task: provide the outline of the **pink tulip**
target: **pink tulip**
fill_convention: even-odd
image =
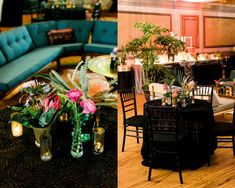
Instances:
[[[163,89],[167,91],[168,91],[169,87],[168,84],[164,83],[163,85]]]
[[[69,92],[65,95],[68,96],[71,100],[73,102],[79,102],[80,97],[83,95],[81,91],[77,89],[71,89],[73,90],[69,90]]]
[[[96,111],[96,107],[94,102],[90,99],[86,99],[82,101],[81,100],[80,104],[83,109],[83,113],[86,114],[90,114],[88,113],[94,114]]]

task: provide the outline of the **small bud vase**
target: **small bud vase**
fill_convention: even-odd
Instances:
[[[75,121],[77,122],[73,122],[74,126],[72,133],[72,139],[71,154],[74,158],[78,158],[82,156],[83,154],[83,146],[82,139],[81,134],[82,136],[81,130],[80,121]]]

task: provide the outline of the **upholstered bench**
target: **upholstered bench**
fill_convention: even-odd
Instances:
[[[0,34],[0,94],[5,94],[12,89],[39,71],[51,62],[56,60],[58,71],[60,66],[60,58],[69,54],[74,53],[81,55],[87,52],[95,52],[101,54],[110,54],[117,45],[117,22],[107,21],[70,20],[63,20],[59,21],[53,21],[41,22],[18,27],[18,28]],[[69,31],[73,32],[70,34],[66,34],[66,40],[64,43],[60,40],[52,40],[61,37],[57,34],[61,32],[62,34]],[[71,41],[67,36],[72,36]],[[54,39],[52,33],[56,34]],[[92,40],[90,41],[90,36],[92,36]],[[55,43],[55,41],[59,41],[59,43]]]

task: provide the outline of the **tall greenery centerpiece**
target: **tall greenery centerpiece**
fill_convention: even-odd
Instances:
[[[155,42],[159,44],[161,47],[162,51],[165,51],[168,55],[168,59],[171,55],[173,58],[175,54],[176,56],[180,51],[184,51],[186,47],[186,46],[185,42],[178,39],[177,39],[173,33],[169,33],[168,35],[163,35],[158,37]]]
[[[142,87],[148,86],[150,83],[155,82],[163,83],[166,77],[170,76],[169,71],[165,69],[163,65],[156,65],[155,63],[158,59],[159,55],[165,53],[167,44],[170,46],[168,51],[176,54],[177,53],[182,50],[184,50],[185,43],[170,35],[169,29],[147,22],[138,22],[134,24],[134,27],[140,30],[143,34],[143,35],[130,41],[123,47],[121,51],[123,55],[121,56],[125,58],[127,54],[131,54],[140,60],[143,65],[143,67],[145,78],[145,83]]]
[[[154,81],[156,70],[154,63],[157,59],[158,61],[158,56],[161,51],[159,48],[158,44],[154,42],[156,39],[164,33],[168,32],[168,29],[157,26],[151,23],[145,22],[138,22],[134,24],[134,27],[140,30],[143,34],[143,35],[130,41],[123,47],[122,52],[126,54],[130,53],[140,60],[143,65],[144,72],[145,76],[145,85],[147,85],[152,82]]]

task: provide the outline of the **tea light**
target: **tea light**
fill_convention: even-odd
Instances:
[[[19,123],[15,121],[11,121],[11,124],[12,134],[14,137],[18,137],[22,135],[23,133],[23,128],[22,124]]]
[[[68,113],[62,113],[59,117],[60,122],[68,122]]]
[[[97,127],[93,129],[94,138],[93,153],[97,155],[101,154],[102,152],[103,154],[104,148],[104,141],[105,129],[100,127]]]
[[[104,151],[103,150],[103,146],[101,142],[96,142],[95,145],[95,151],[100,152]]]

